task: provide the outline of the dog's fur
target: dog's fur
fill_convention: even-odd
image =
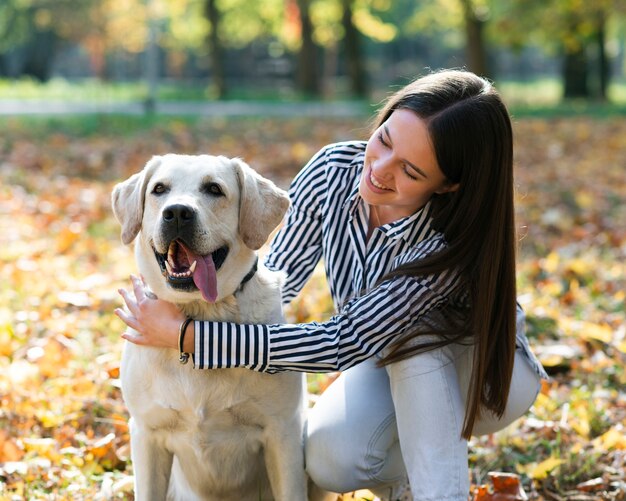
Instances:
[[[131,415],[131,442],[137,500],[152,501],[162,499],[235,501],[269,499],[296,501],[307,499],[302,444],[305,387],[303,374],[288,372],[270,375],[245,369],[201,370],[179,363],[177,350],[137,346],[127,342],[124,348],[121,371],[123,396]],[[280,276],[260,266],[251,279],[241,286],[242,281],[253,267],[259,249],[282,218],[289,204],[286,193],[256,173],[241,160],[206,155],[192,156],[168,154],[151,158],[143,170],[115,187],[112,196],[113,210],[122,227],[122,241],[127,245],[134,241],[137,265],[148,286],[159,298],[175,303],[191,318],[254,324],[271,324],[283,321],[280,300]],[[198,257],[213,253],[217,270],[216,298],[205,298],[210,292],[200,292],[192,279],[175,280],[164,267],[163,258],[173,240],[181,242]],[[215,250],[226,248],[228,253],[221,267]]]

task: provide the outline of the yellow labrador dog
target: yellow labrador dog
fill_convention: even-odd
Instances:
[[[137,499],[142,501],[171,500],[259,501],[267,499],[298,501],[306,499],[302,436],[305,406],[304,376],[298,373],[264,374],[245,369],[197,370],[190,365],[180,365],[177,350],[136,346],[125,343],[121,371],[123,396],[131,415],[131,442]],[[125,245],[135,241],[135,256],[139,270],[154,295],[177,304],[190,318],[248,323],[278,323],[283,321],[278,275],[257,264],[256,253],[283,216],[289,203],[286,193],[256,173],[241,160],[209,155],[191,156],[169,154],[152,158],[143,170],[113,188],[112,208],[122,227],[122,240]]]

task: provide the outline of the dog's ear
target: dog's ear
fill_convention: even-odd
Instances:
[[[142,222],[146,186],[152,174],[161,162],[161,157],[154,156],[146,165],[142,171],[133,175],[125,181],[118,184],[114,187],[112,194],[112,208],[115,216],[122,226],[121,240],[126,245],[131,243],[140,231]]]
[[[245,244],[253,250],[259,249],[265,242],[272,231],[281,221],[290,204],[287,193],[269,180],[261,176],[244,162],[236,158],[231,160],[236,168],[240,189],[239,232]]]

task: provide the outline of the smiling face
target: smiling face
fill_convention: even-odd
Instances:
[[[425,205],[434,193],[443,193],[456,190],[459,185],[450,185],[439,168],[426,123],[413,112],[405,109],[397,109],[390,116],[373,134],[368,142],[365,153],[364,167],[359,187],[359,193],[366,203],[377,207],[381,224],[397,220],[412,214]]]

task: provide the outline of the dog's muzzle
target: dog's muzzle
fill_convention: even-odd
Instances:
[[[217,272],[224,262],[228,254],[228,246],[222,246],[207,254],[198,252],[196,241],[197,235],[205,232],[198,230],[198,215],[196,209],[184,204],[173,204],[163,208],[160,230],[162,242],[170,242],[165,253],[160,252],[153,246],[154,255],[169,286],[177,290],[192,292],[199,290],[206,301],[215,302],[217,295]]]
[[[167,253],[160,253],[153,246],[153,251],[162,273],[166,279],[169,286],[175,289],[187,292],[194,292],[198,290],[202,293],[204,299],[210,302],[215,302],[217,295],[217,279],[216,274],[226,259],[229,251],[228,246],[223,246],[208,254],[202,255],[197,253],[181,240],[177,239],[170,242]]]
[[[169,242],[166,254],[153,249],[156,259],[169,286],[175,289],[188,292],[199,290],[206,301],[213,302],[217,299],[217,272],[226,259],[229,250],[227,246],[222,246],[207,254],[203,254],[195,250],[194,242],[197,231],[197,214],[194,209],[182,204],[175,204],[164,208],[162,214],[161,231],[162,239]]]

